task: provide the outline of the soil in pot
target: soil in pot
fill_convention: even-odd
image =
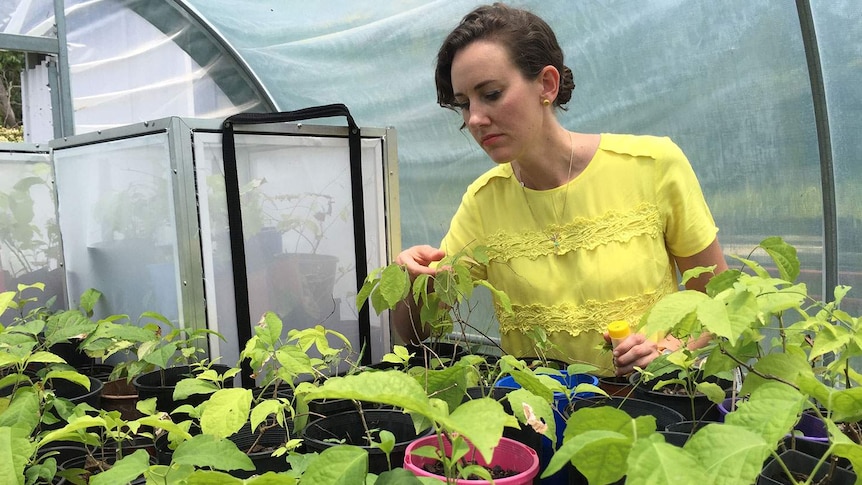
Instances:
[[[326,417],[308,424],[302,433],[307,452],[320,452],[337,444],[348,444],[358,446],[366,450],[369,455],[368,460],[369,472],[379,474],[390,469],[390,461],[393,469],[403,463],[405,450],[408,444],[420,437],[430,435],[431,429],[417,435],[411,416],[397,409],[370,409],[360,412],[355,410]],[[379,440],[379,430],[386,430],[394,434],[396,443],[387,460],[385,453],[378,448],[369,446],[366,430],[370,431],[372,440]]]
[[[508,470],[515,474],[504,478],[495,479],[496,485],[532,485],[539,473],[539,457],[533,449],[519,442],[503,437],[493,451],[493,455],[490,460],[486,460],[470,446],[467,457],[475,457],[476,464],[492,470],[498,467],[504,470]],[[416,440],[409,444],[404,454],[404,468],[417,476],[424,477],[432,477],[445,481],[443,475],[430,472],[424,467],[429,466],[434,467],[438,460],[423,457],[412,454],[412,450],[426,446],[438,446],[438,439],[437,435],[430,435]],[[459,485],[487,484],[487,480],[477,480],[459,479],[454,482]],[[451,451],[451,444],[444,440],[444,452],[448,455]]]
[[[288,441],[288,429],[292,433],[292,421],[287,421],[286,428],[276,426],[252,432],[248,423],[236,433],[228,438],[237,445],[239,449],[248,455],[255,467],[254,471],[233,470],[229,473],[234,477],[245,479],[255,475],[261,475],[267,472],[281,472],[289,470],[290,466],[286,459],[286,455],[274,457],[272,453]],[[304,449],[297,449],[296,452],[304,452]]]

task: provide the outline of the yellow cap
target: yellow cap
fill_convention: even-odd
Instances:
[[[631,332],[630,326],[628,322],[623,320],[617,320],[619,321],[614,321],[608,324],[607,328],[610,338],[615,339],[621,339],[627,337]]]

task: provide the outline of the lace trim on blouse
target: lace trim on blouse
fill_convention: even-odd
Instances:
[[[612,242],[624,242],[638,236],[647,235],[654,237],[661,236],[662,223],[658,208],[653,204],[644,202],[627,212],[609,212],[600,218],[592,219],[579,217],[566,224],[550,224],[543,230],[531,229],[518,233],[499,231],[488,236],[487,241],[490,260],[497,262],[505,262],[517,257],[526,257],[534,260],[540,257],[553,254],[560,255],[579,249],[592,250]]]
[[[639,321],[641,316],[663,296],[676,291],[675,280],[668,271],[657,290],[640,295],[602,302],[589,300],[582,305],[567,303],[551,306],[535,304],[525,305],[512,305],[513,312],[509,313],[498,307],[496,312],[500,325],[501,335],[512,331],[527,333],[535,326],[539,326],[550,332],[565,332],[574,337],[584,332],[595,331],[603,332],[607,323],[616,320],[625,320],[635,323]]]

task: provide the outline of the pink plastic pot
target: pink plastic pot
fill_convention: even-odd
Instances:
[[[474,454],[479,465],[493,467],[498,465],[506,469],[519,472],[514,476],[493,480],[496,485],[531,485],[539,470],[539,457],[535,450],[525,444],[503,437],[495,448],[490,462],[484,460],[478,452]],[[412,441],[405,451],[404,468],[416,476],[431,477],[445,482],[445,477],[428,472],[423,467],[427,464],[434,462],[434,459],[411,455],[413,450],[425,446],[437,446],[438,442],[436,434]],[[476,480],[458,479],[455,483],[459,485],[487,484],[487,480]],[[444,440],[445,450],[447,454],[451,451],[451,445]],[[473,448],[471,444],[467,456],[473,456]]]

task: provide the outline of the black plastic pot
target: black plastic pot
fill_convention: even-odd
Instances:
[[[400,466],[403,462],[405,449],[409,443],[420,437],[429,435],[431,430],[416,434],[411,416],[402,411],[394,409],[363,410],[364,424],[359,411],[346,412],[316,420],[308,425],[302,433],[307,452],[320,452],[342,442],[363,448],[369,453],[368,470],[372,473],[379,474],[390,469],[384,451],[367,445],[365,427],[369,430],[386,430],[394,434],[396,443],[389,457],[393,468]],[[379,439],[378,434],[372,431],[373,439]]]
[[[63,379],[51,379],[49,384],[45,387],[52,389],[57,396],[67,399],[75,404],[84,402],[92,406],[98,410],[101,406],[101,392],[103,388],[103,383],[98,379],[93,377],[87,376],[90,382],[90,386],[89,390],[85,387],[74,382]]]
[[[421,345],[406,345],[407,352],[415,354],[408,360],[408,365],[412,367],[417,366],[429,368],[437,368],[448,367],[463,357],[469,354],[469,350],[458,344],[447,342],[428,342]]]
[[[630,377],[630,382],[634,388],[633,397],[644,400],[658,403],[675,410],[684,416],[684,420],[695,421],[721,421],[721,416],[717,404],[710,401],[706,395],[695,393],[693,397],[690,392],[680,386],[669,385],[657,390],[652,389],[659,381],[670,379],[669,376],[650,381],[640,382],[640,373],[633,373]],[[728,392],[732,387],[732,382],[710,377],[705,381],[716,383]]]
[[[103,383],[108,381],[110,375],[114,368],[114,366],[107,364],[92,362],[75,368],[78,372],[84,375],[96,378],[103,382]]]
[[[656,421],[656,430],[663,430],[668,426],[684,420],[683,415],[673,409],[658,403],[638,399],[615,396],[611,397],[598,396],[594,397],[574,399],[566,409],[565,416],[568,422],[572,413],[583,408],[605,406],[610,406],[624,411],[634,418],[642,416],[653,416]],[[567,466],[570,485],[587,485],[587,480],[570,462]],[[626,482],[624,478],[614,484],[622,484]]]
[[[228,438],[237,445],[240,450],[247,454],[255,466],[255,471],[234,470],[228,473],[235,477],[245,479],[255,475],[261,475],[267,472],[283,472],[290,469],[286,455],[276,457],[272,456],[273,451],[278,447],[286,443],[288,439],[288,430],[292,430],[292,422],[288,421],[285,428],[278,426],[261,431],[252,432],[248,423],[236,433]]]
[[[624,411],[633,417],[648,416],[653,416],[656,420],[656,430],[664,430],[668,426],[674,423],[685,421],[684,416],[676,410],[655,402],[633,398],[596,396],[588,398],[579,398],[572,400],[565,413],[566,420],[577,410],[588,407],[610,406]]]
[[[791,473],[800,475],[795,479],[804,481],[803,476],[807,477],[818,461],[818,459],[796,450],[789,450],[781,453],[779,457]],[[830,472],[829,463],[824,463],[816,473],[812,482],[824,485],[853,485],[856,481],[855,473],[840,467],[833,467],[830,481],[821,481]],[[757,481],[757,485],[778,485],[792,483],[788,478],[778,462],[773,458],[766,463]]]
[[[193,395],[183,400],[173,400],[173,393],[177,384],[185,378],[194,377],[196,370],[189,365],[165,368],[138,375],[133,379],[132,384],[136,389],[140,400],[156,397],[156,410],[169,413],[181,405],[187,404],[197,406],[208,399],[208,394]],[[215,364],[210,367],[221,375],[231,368],[222,364]],[[224,382],[225,387],[232,387],[234,382],[231,378]]]

